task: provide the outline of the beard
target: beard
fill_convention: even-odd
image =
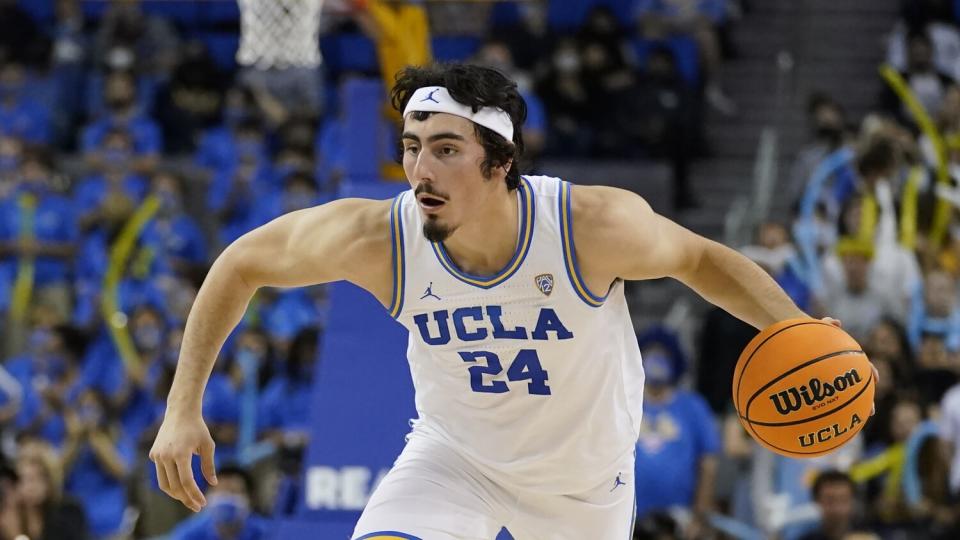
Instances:
[[[440,223],[435,217],[429,216],[423,225],[422,231],[426,239],[431,242],[441,242],[447,239],[452,233],[454,229]]]

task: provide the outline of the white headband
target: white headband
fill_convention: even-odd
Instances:
[[[453,99],[446,88],[438,86],[431,86],[418,88],[409,100],[403,114],[405,118],[410,112],[442,112],[466,118],[499,134],[512,143],[513,139],[514,127],[509,114],[499,108],[487,106],[480,108],[475,114],[469,106],[467,106]]]

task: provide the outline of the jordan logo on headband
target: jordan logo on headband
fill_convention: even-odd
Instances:
[[[489,129],[505,138],[509,142],[513,142],[514,128],[510,115],[501,108],[490,106],[481,107],[475,113],[471,107],[452,99],[446,87],[436,86],[418,88],[409,99],[403,113],[404,118],[411,112],[437,112],[450,114],[464,118]]]
[[[430,92],[426,97],[420,100],[421,102],[430,101],[434,102],[439,104],[440,102],[435,99],[434,96],[438,91],[439,93],[439,89],[434,89],[430,91]]]

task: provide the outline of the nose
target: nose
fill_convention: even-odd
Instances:
[[[416,156],[413,166],[411,180],[418,181],[433,181],[435,178],[432,169],[432,158],[429,152],[421,150]]]

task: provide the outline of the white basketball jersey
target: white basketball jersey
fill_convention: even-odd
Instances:
[[[576,261],[571,222],[570,184],[555,178],[532,176],[523,178],[517,193],[520,210],[519,240],[515,254],[505,268],[493,276],[476,276],[460,271],[440,243],[431,243],[422,234],[423,221],[412,190],[396,197],[391,214],[395,278],[391,315],[409,329],[408,358],[415,388],[418,416],[412,436],[428,436],[451,446],[491,478],[507,485],[547,493],[575,494],[613,480],[635,447],[641,419],[644,378],[640,354],[620,279],[603,298],[586,289]]]

